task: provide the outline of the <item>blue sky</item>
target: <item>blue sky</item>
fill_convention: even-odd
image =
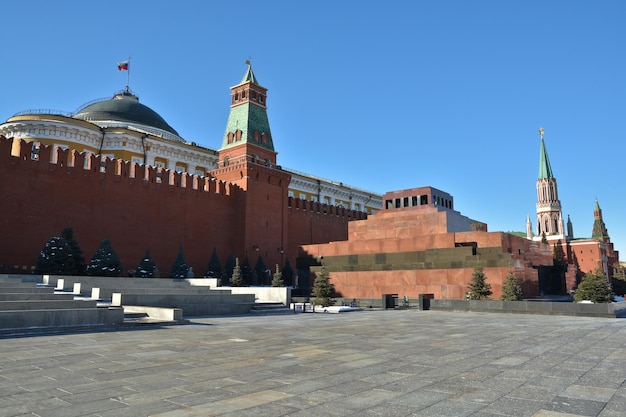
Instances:
[[[125,87],[126,73],[117,71],[116,63],[131,56],[130,88],[186,139],[214,149],[219,149],[229,110],[229,88],[239,82],[250,58],[259,83],[268,89],[268,112],[279,165],[379,193],[429,185],[453,194],[456,208],[467,216],[488,223],[490,231],[524,231],[526,216],[534,219],[540,139],[537,130],[542,126],[565,217],[570,214],[576,238],[591,236],[595,198],[599,200],[611,238],[626,258],[624,159],[626,152],[626,51],[626,1],[586,1],[336,1],[116,1],[4,1],[0,38],[4,59],[0,71],[0,120],[26,109],[54,109],[72,112],[87,101],[108,97]]]

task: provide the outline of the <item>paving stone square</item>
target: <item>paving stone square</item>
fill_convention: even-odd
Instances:
[[[334,314],[306,313],[282,316],[193,317],[189,325],[104,331],[3,336],[0,340],[0,416],[62,417],[81,416],[101,417],[280,416],[390,416],[557,417],[586,416],[613,417],[626,415],[626,319],[479,313],[462,313],[407,310],[368,310]]]

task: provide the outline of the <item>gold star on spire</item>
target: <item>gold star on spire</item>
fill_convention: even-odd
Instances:
[[[540,133],[540,137],[543,141],[544,135],[544,131],[543,127],[540,127],[538,131]]]

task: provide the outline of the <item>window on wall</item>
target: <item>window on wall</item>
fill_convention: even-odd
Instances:
[[[230,159],[227,155],[225,158],[224,156],[223,164],[225,167],[230,165]]]
[[[292,197],[293,199],[294,195],[294,192],[292,191],[288,191],[288,197]]]
[[[361,211],[361,205],[359,203],[355,203],[354,208],[357,211]]]
[[[306,198],[306,194],[300,193],[299,196],[300,199],[305,200],[306,200],[307,196]]]
[[[40,142],[32,142],[32,148],[31,159],[34,160],[39,160],[39,156],[40,150],[39,151],[40,146]]]

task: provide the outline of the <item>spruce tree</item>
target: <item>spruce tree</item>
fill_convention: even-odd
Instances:
[[[67,227],[61,232],[61,237],[65,239],[70,249],[70,253],[74,261],[75,268],[70,275],[83,275],[85,272],[85,260],[81,249],[78,243],[75,239],[73,230],[71,227]]]
[[[486,277],[484,274],[482,266],[476,266],[472,275],[472,280],[468,287],[469,292],[467,297],[472,300],[487,300],[491,298],[492,293],[490,284],[486,283]]]
[[[86,271],[89,275],[96,276],[119,276],[121,272],[121,263],[119,257],[113,249],[109,239],[105,238],[99,246],[86,269]]]
[[[326,307],[334,304],[333,296],[334,294],[334,285],[330,281],[329,274],[324,263],[322,262],[321,268],[319,273],[316,273],[316,277],[314,283],[312,294],[315,297],[313,301],[313,305],[319,305],[323,307]]]
[[[268,271],[268,269],[264,263],[262,256],[259,256],[255,265],[254,273],[255,272],[256,273],[257,281],[258,282],[252,282],[253,285],[266,285],[267,269]]]
[[[574,295],[574,300],[578,302],[588,300],[597,303],[611,302],[613,299],[613,294],[610,286],[602,268],[598,267],[595,271],[585,274]]]
[[[506,277],[502,287],[501,301],[519,301],[523,299],[523,293],[522,288],[515,276],[514,271],[510,270]]]
[[[151,256],[149,250],[147,250],[143,258],[140,262],[135,272],[135,277],[153,278],[154,276],[155,269],[157,269],[156,265]]]
[[[170,270],[170,277],[176,279],[184,279],[188,277],[189,267],[185,261],[183,254],[183,249],[181,245],[177,256]]]
[[[218,278],[222,276],[222,272],[221,267],[217,253],[216,248],[214,247],[208,266],[207,271],[205,275],[207,277],[214,278]]]
[[[74,275],[76,268],[71,248],[66,240],[62,237],[57,236],[49,239],[40,253],[36,264],[35,273],[38,274],[61,275]]]
[[[293,270],[288,259],[287,259],[284,266],[283,267],[282,272],[282,276],[284,281],[284,285],[289,286],[290,286],[294,285],[293,280],[294,271]]]
[[[236,263],[236,259],[234,255],[230,253],[225,264],[224,271],[223,269],[222,276],[222,285],[227,286],[229,285],[233,272]]]
[[[626,267],[617,266],[614,270],[613,277],[611,284],[612,288],[614,294],[622,296],[626,295]]]
[[[284,286],[283,275],[280,271],[278,266],[280,265],[276,264],[276,271],[274,274],[271,284],[272,287],[282,287]]]
[[[247,286],[251,284],[252,280],[252,270],[247,256],[245,256],[243,261],[240,267],[241,272],[242,284]]]
[[[230,286],[233,287],[242,287],[243,285],[243,281],[242,277],[241,268],[239,264],[239,260],[237,257],[235,260],[235,266],[234,266],[232,275],[230,279]]]

